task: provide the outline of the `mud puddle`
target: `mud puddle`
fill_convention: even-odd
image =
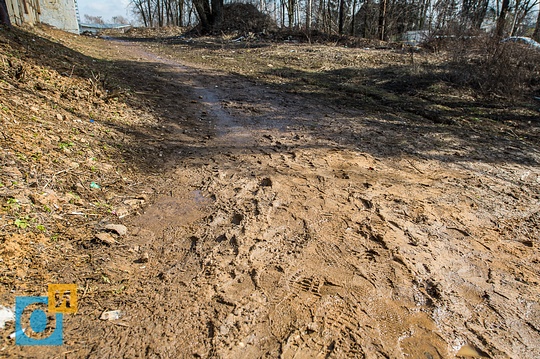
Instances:
[[[134,222],[138,227],[143,227],[156,233],[160,233],[166,228],[170,226],[182,226],[203,218],[206,214],[207,208],[213,203],[212,199],[204,196],[201,191],[196,190],[184,193],[172,193],[169,195],[162,195],[157,197],[151,206],[147,207],[144,213],[136,218]]]

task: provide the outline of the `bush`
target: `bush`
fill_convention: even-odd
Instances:
[[[518,43],[507,42],[502,44],[497,38],[486,35],[451,37],[445,38],[441,37],[433,39],[426,44],[427,49],[446,52],[448,56],[448,61],[446,70],[447,80],[460,86],[469,87],[479,94],[486,96],[498,95],[513,99],[521,98],[535,93],[540,90],[540,51]]]
[[[253,4],[233,3],[230,4],[226,4],[223,9],[223,22],[221,26],[221,30],[226,33],[234,32],[245,33],[251,32],[256,33],[263,33],[270,30],[274,30],[277,28],[273,20],[267,15],[259,11]]]

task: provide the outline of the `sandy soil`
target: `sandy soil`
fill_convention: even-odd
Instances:
[[[65,346],[40,348],[18,347],[5,338],[0,355],[25,357],[148,358],[212,357],[227,358],[279,357],[284,358],[444,358],[465,357],[508,358],[540,358],[539,252],[540,216],[540,153],[536,144],[504,134],[467,126],[447,125],[337,105],[300,94],[283,93],[276,88],[212,69],[189,66],[150,50],[139,42],[99,41],[102,50],[114,51],[116,60],[139,63],[125,79],[152,98],[154,114],[160,119],[161,132],[142,133],[141,146],[151,141],[155,146],[151,203],[138,215],[122,218],[129,233],[110,246],[95,243],[73,249],[87,256],[83,262],[69,260],[56,277],[57,281],[77,281],[80,291],[79,314],[64,318]],[[111,321],[98,320],[104,310],[121,310],[122,318]],[[95,284],[105,277],[108,291]]]

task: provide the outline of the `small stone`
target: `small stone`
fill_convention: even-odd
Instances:
[[[56,114],[56,117],[58,121],[63,121],[64,119],[64,117],[60,114]]]
[[[99,233],[95,236],[98,240],[107,244],[110,245],[117,243],[116,241],[109,233],[103,232],[104,233]]]
[[[224,325],[221,325],[220,328],[220,334],[223,335],[227,335],[229,332],[230,331],[228,327]]]
[[[119,319],[122,315],[122,313],[118,310],[114,310],[112,311],[106,311],[101,314],[100,319],[103,320],[107,320],[111,321]]]
[[[113,213],[117,215],[119,219],[125,217],[130,214],[130,210],[128,208],[124,207],[119,207],[121,208],[117,208]]]
[[[123,236],[127,234],[127,227],[123,225],[119,224],[107,224],[104,228],[108,230],[116,232],[119,236]]]
[[[316,322],[312,322],[308,324],[307,327],[308,330],[313,332],[317,332],[319,329],[319,327],[317,323]]]

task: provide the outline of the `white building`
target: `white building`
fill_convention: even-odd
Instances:
[[[43,23],[53,26],[59,29],[79,34],[79,29],[77,11],[77,5],[76,0],[6,0],[6,3],[11,22],[17,25]]]

